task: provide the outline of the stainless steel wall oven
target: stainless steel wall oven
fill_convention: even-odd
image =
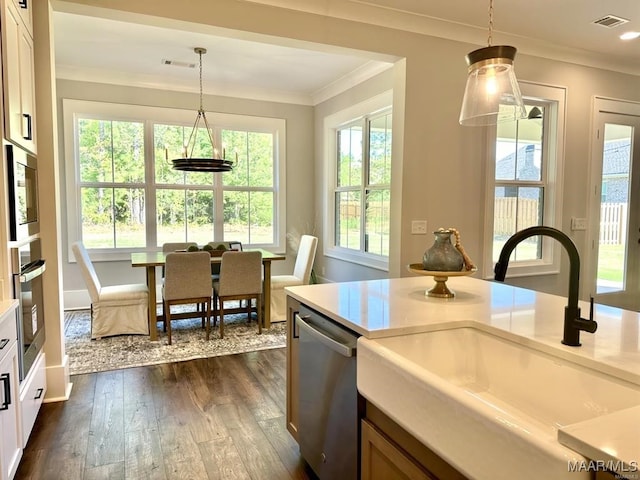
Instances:
[[[12,249],[12,258],[14,297],[19,300],[20,305],[18,319],[18,341],[20,376],[20,382],[26,377],[44,343],[45,337],[45,330],[43,300],[43,284],[42,280],[46,262],[42,259],[40,238],[35,238],[30,241]]]
[[[30,237],[39,233],[39,219],[37,185],[37,159],[18,147],[7,144],[5,148],[7,161],[9,213],[9,241],[25,241]]]

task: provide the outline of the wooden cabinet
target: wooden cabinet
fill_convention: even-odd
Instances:
[[[467,478],[459,472],[429,448],[424,445],[371,403],[366,400],[361,425],[361,450],[360,454],[361,480],[421,480],[425,479],[462,480]]]
[[[35,87],[33,37],[29,25],[24,22],[26,16],[27,22],[31,22],[31,9],[23,14],[22,2],[18,0],[0,0],[2,7],[2,13],[0,26],[2,33],[2,72],[4,100],[5,136],[8,140],[30,152],[36,154],[36,144]]]
[[[22,447],[21,430],[18,400],[19,381],[16,319],[17,305],[4,313],[0,319],[0,461],[0,480],[8,480],[13,478],[22,455]]]
[[[287,375],[286,382],[286,425],[288,430],[297,442],[299,441],[297,428],[298,424],[299,401],[298,396],[299,374],[299,341],[295,317],[299,310],[300,304],[297,300],[287,295],[287,366],[286,371]]]
[[[432,480],[436,478],[426,471],[394,443],[367,421],[362,419],[361,424],[361,480]]]
[[[26,447],[27,442],[45,395],[47,386],[46,384],[45,355],[43,351],[41,351],[33,364],[27,377],[20,386],[20,406],[21,416],[22,448]]]

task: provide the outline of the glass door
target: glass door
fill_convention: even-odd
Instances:
[[[640,117],[601,112],[598,117],[597,153],[600,160],[595,163],[601,168],[598,175],[599,183],[599,210],[593,213],[599,214],[599,220],[594,227],[598,229],[597,236],[593,235],[593,246],[596,252],[594,298],[596,302],[640,312]]]

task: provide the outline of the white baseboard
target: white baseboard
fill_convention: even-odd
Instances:
[[[87,290],[82,290],[66,291],[66,289],[63,293],[63,305],[64,310],[89,309],[91,304],[90,297]]]

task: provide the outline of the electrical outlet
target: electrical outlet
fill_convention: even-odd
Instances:
[[[574,231],[585,231],[587,228],[587,220],[586,218],[582,218],[572,217],[571,220],[571,230]]]
[[[411,234],[423,235],[427,234],[427,221],[425,220],[413,220],[411,224]]]

